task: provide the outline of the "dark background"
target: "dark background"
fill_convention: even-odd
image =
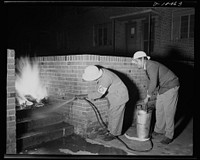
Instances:
[[[38,54],[38,51],[43,51],[47,47],[42,45],[45,43],[40,39],[40,35],[44,34],[45,30],[54,30],[58,27],[61,20],[64,14],[68,14],[73,15],[81,14],[88,11],[88,6],[101,6],[106,4],[86,3],[59,3],[61,4],[55,3],[14,3],[10,4],[5,4],[4,9],[5,9],[6,43],[6,49],[14,49],[16,54],[16,58],[28,54],[34,56]],[[175,121],[177,122],[182,119],[182,121],[176,130],[176,137],[180,134],[192,118],[197,107],[195,103],[194,92],[194,85],[195,81],[194,74],[194,67],[181,62],[167,61],[165,60],[173,60],[174,58],[172,55],[176,52],[176,56],[181,56],[181,51],[175,48],[169,50],[167,57],[160,57],[156,60],[161,62],[171,69],[175,74],[179,77],[181,86],[179,90],[179,99],[177,107],[177,113]],[[55,56],[56,50],[52,49],[50,50],[46,49],[47,53],[51,54],[51,51]],[[130,5],[128,3],[122,4],[116,3],[115,5],[126,6]],[[139,6],[141,5],[149,6],[144,3],[140,3]],[[109,3],[105,5],[113,5]],[[180,57],[175,59],[181,59]],[[152,1],[151,4],[152,7]]]

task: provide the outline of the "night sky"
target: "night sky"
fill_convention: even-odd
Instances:
[[[16,56],[27,53],[31,55],[36,53],[34,52],[41,49],[42,47],[45,48],[42,44],[40,36],[46,34],[45,31],[50,30],[55,30],[61,24],[58,24],[62,21],[62,17],[69,13],[75,13],[80,14],[86,10],[85,5],[83,8],[81,5],[77,6],[66,3],[38,3],[8,3],[4,5],[5,12],[6,38],[6,49],[14,49],[16,53]]]
[[[50,30],[48,29],[53,28],[55,31],[57,26],[59,26],[59,23],[62,18],[66,12],[74,12],[74,8],[78,14],[81,14],[86,9],[81,8],[81,7],[77,9],[77,6],[70,3],[63,3],[65,4],[53,2],[55,3],[38,3],[37,1],[33,3],[28,3],[28,1],[25,3],[5,3],[4,6],[5,19],[6,37],[6,48],[13,49],[15,49],[16,53],[16,54],[20,54],[24,52],[35,52],[35,50],[39,49],[40,45],[40,37],[43,33],[46,30]],[[85,5],[81,4],[79,5],[84,7],[88,5],[89,4]],[[140,2],[140,5],[144,5],[144,4]],[[110,6],[113,6],[114,2],[113,4]],[[31,47],[29,46],[31,43]],[[25,47],[25,51],[23,50]]]
[[[6,27],[7,35],[6,33],[7,43],[7,48],[19,48],[21,44],[22,43],[26,42],[26,43],[30,42],[33,46],[37,44],[39,33],[46,28],[52,26],[55,21],[56,11],[56,7],[51,5],[46,5],[44,6],[36,4],[34,5],[24,5],[20,4],[16,5],[17,4],[13,5],[7,5],[5,6],[6,18]]]

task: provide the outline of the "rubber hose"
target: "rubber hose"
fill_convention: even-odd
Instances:
[[[94,111],[98,121],[101,126],[106,129],[107,132],[117,139],[123,144],[124,144],[126,148],[132,151],[143,152],[150,152],[148,151],[152,150],[153,146],[153,144],[151,140],[150,139],[151,144],[151,148],[146,150],[138,150],[130,148],[126,143],[117,136],[114,135],[110,133],[108,129],[107,128],[107,127],[102,118],[100,113],[97,108],[92,102],[85,98],[82,98],[85,100],[89,103]],[[100,121],[101,119],[101,123]]]

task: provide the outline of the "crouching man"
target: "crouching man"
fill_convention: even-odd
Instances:
[[[110,141],[114,139],[114,136],[118,136],[121,135],[124,116],[125,106],[129,99],[128,91],[127,88],[120,78],[114,73],[107,69],[103,68],[99,68],[96,66],[93,65],[86,67],[82,76],[82,79],[86,81],[95,81],[97,86],[96,87],[96,91],[94,91],[88,94],[88,99],[91,100],[95,100],[103,97],[103,96],[107,97],[109,102],[108,123],[108,127],[107,127],[110,133],[106,132],[105,135],[104,140],[106,141]]]

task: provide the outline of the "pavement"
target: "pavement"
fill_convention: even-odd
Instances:
[[[130,140],[125,137],[124,135],[119,137],[130,147],[130,148],[134,150],[139,150],[137,151],[133,151],[129,149],[118,140],[114,140],[112,141],[106,142],[100,139],[95,139],[95,141],[97,141],[103,144],[114,147],[119,148],[125,151],[129,154],[140,155],[171,155],[175,156],[177,155],[188,156],[192,156],[193,154],[193,120],[192,118],[186,127],[181,134],[176,137],[170,144],[166,145],[160,143],[161,139],[162,141],[163,136],[157,136],[159,137],[155,139],[151,139],[151,143],[150,140],[141,142],[141,141]],[[135,127],[131,127],[130,129],[129,127],[129,132],[135,133],[136,131]]]
[[[109,155],[116,156],[120,155],[133,156],[187,156],[193,156],[193,119],[191,119],[181,133],[177,135],[173,142],[167,145],[160,144],[162,137],[158,137],[158,139],[154,139],[142,142],[138,141],[132,140],[127,139],[124,135],[119,137],[123,141],[120,141],[117,139],[110,141],[103,141],[98,135],[95,139],[83,138],[74,134],[61,139],[56,140],[42,144],[33,148],[28,149],[19,154],[29,154],[34,155],[32,154],[49,155],[80,155],[78,156],[87,155]],[[131,127],[129,131],[135,132],[135,127]],[[149,150],[151,151],[144,151]],[[122,143],[125,142],[125,144]]]

